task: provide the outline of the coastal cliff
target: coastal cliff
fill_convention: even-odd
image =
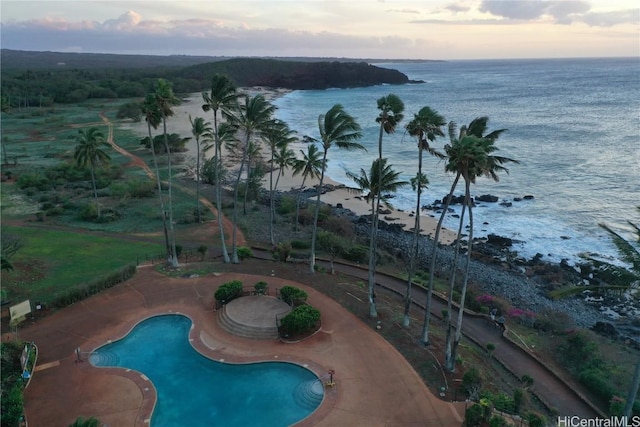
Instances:
[[[384,84],[404,84],[413,82],[404,74],[396,70],[378,67],[364,62],[325,62],[287,61],[271,59],[249,58],[236,58],[227,60],[195,65],[175,72],[176,77],[197,80],[208,80],[213,74],[225,74],[231,77],[237,86],[260,86],[298,90],[316,90],[332,88],[340,88],[363,87]]]

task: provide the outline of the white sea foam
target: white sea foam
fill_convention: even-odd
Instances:
[[[376,99],[389,93],[396,93],[405,103],[405,118],[395,134],[385,136],[383,154],[406,181],[417,172],[417,150],[415,141],[404,132],[404,126],[422,106],[427,105],[458,125],[467,124],[477,116],[489,115],[489,130],[508,128],[498,141],[499,155],[517,159],[522,163],[508,165],[511,173],[502,175],[499,183],[481,177],[472,188],[473,195],[492,194],[512,203],[511,207],[481,202],[474,210],[474,235],[478,237],[493,233],[523,241],[515,246],[519,253],[529,258],[540,252],[546,260],[577,262],[581,252],[595,253],[614,261],[619,256],[608,234],[597,225],[604,222],[631,240],[633,235],[626,221],[640,222],[637,207],[640,203],[640,136],[638,132],[637,113],[640,109],[640,70],[637,58],[609,59],[468,61],[380,64],[404,72],[411,79],[428,81],[422,84],[319,91],[295,91],[277,100],[277,115],[302,135],[318,138],[317,117],[338,102],[362,125],[364,135],[361,141],[368,149],[367,153],[342,151],[334,147],[329,152],[328,176],[347,185],[354,185],[345,172],[367,169],[377,154]],[[444,173],[444,163],[425,154],[423,171],[429,176],[430,184],[422,199],[422,204],[429,204],[448,193],[454,176]],[[415,211],[416,194],[407,186],[395,195],[393,205],[406,211]],[[457,229],[458,219],[449,215],[445,223],[446,228]],[[449,138],[440,138],[432,145],[441,150]],[[515,202],[513,198],[533,195],[535,200]],[[455,194],[462,194],[462,184]]]

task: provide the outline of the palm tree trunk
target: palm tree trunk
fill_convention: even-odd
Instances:
[[[421,198],[422,156],[422,150],[419,146],[419,157],[417,179],[417,199],[412,248],[412,252],[410,258],[407,286],[404,301],[404,308],[403,327],[408,328],[410,324],[410,317],[412,282],[415,267],[415,263],[419,254],[419,249],[418,241],[420,230],[420,210]]]
[[[626,401],[625,407],[623,411],[623,416],[625,416],[627,420],[631,419],[632,410],[640,387],[640,358],[636,365],[633,379],[627,396]]]
[[[454,341],[452,349],[451,359],[452,373],[455,369],[455,365],[457,350],[461,337],[466,294],[468,282],[473,238],[473,222],[472,205],[470,195],[470,183],[466,181],[465,198],[465,203],[468,207],[469,219],[469,231],[468,244],[464,277],[461,293],[459,307],[458,316]]]
[[[271,153],[271,157],[270,164],[271,164],[269,181],[270,201],[270,214],[269,227],[270,241],[272,246],[275,246],[274,231],[274,194],[273,175],[274,155],[274,151],[272,148]]]
[[[312,238],[310,258],[310,269],[311,273],[315,273],[315,250],[316,244],[317,226],[319,214],[320,202],[321,194],[323,186],[325,167],[326,163],[327,151],[325,148],[323,158],[321,175],[319,185],[317,191],[317,195],[313,226],[312,233]]]
[[[237,248],[237,235],[238,213],[238,201],[239,185],[244,167],[247,160],[250,137],[250,132],[246,132],[246,140],[241,162],[237,177],[236,177],[234,193],[233,225],[232,240],[232,263],[239,263]]]
[[[170,255],[167,263],[173,268],[178,268],[179,264],[178,263],[173,222],[172,190],[172,170],[171,155],[166,129],[166,118],[163,116],[163,128],[165,149],[167,153],[168,165],[168,191],[169,213],[169,229]]]
[[[455,286],[455,282],[458,266],[458,260],[461,242],[461,237],[463,228],[464,218],[466,211],[466,205],[463,203],[454,252],[454,256],[450,274],[447,307],[448,312],[447,319],[447,325],[445,349],[445,368],[452,372],[455,367],[455,360],[453,359],[452,330],[452,321],[453,295]]]
[[[197,151],[196,172],[196,198],[197,222],[201,224],[200,201],[200,147],[200,143],[198,138],[196,138]]]
[[[153,161],[156,174],[156,178],[161,209],[161,215],[163,223],[163,230],[165,241],[165,245],[167,256],[171,251],[171,247],[169,241],[167,224],[166,223],[166,214],[164,205],[164,201],[162,193],[161,180],[155,151],[155,147],[154,142],[151,131],[151,126],[152,125],[148,124],[148,130]]]
[[[427,300],[423,325],[421,336],[421,343],[426,346],[430,344],[429,337],[429,328],[431,313],[432,296],[434,283],[435,268],[438,245],[439,237],[442,226],[454,192],[460,178],[460,174],[457,174],[452,185],[444,206],[435,231],[431,255],[431,259],[429,272],[428,289]]]
[[[214,114],[215,147],[216,162],[215,166],[216,172],[216,186],[215,184],[216,192],[216,202],[217,218],[218,224],[224,263],[230,263],[231,261],[227,249],[225,239],[222,208],[222,185],[221,181],[222,171],[221,144],[219,140],[217,118],[217,110]]]
[[[294,226],[294,231],[297,231],[298,227],[299,215],[299,210],[300,206],[301,194],[307,177],[308,176],[304,175],[303,180],[299,188],[297,196],[296,211]]]
[[[100,207],[99,205],[97,191],[95,176],[95,173],[93,163],[90,166],[90,170],[94,195],[97,211],[97,218],[100,219],[101,215]]]
[[[248,191],[251,173],[251,158],[248,154],[247,157],[247,174],[245,182],[243,198],[243,215],[247,216],[247,201]]]
[[[370,240],[369,255],[368,284],[369,311],[369,315],[372,319],[378,317],[375,300],[376,296],[375,291],[375,277],[376,255],[376,251],[375,244],[376,246],[377,221],[375,220],[378,216],[374,212],[376,205],[376,196],[374,195],[372,199],[372,219]]]

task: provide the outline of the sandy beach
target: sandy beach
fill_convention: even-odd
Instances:
[[[199,92],[184,98],[181,105],[174,107],[174,115],[167,120],[167,132],[176,133],[184,137],[191,136],[191,126],[189,118],[203,117],[208,121],[213,121],[212,113],[205,113],[202,109],[202,97]],[[321,196],[321,201],[335,207],[339,204],[359,215],[369,215],[371,211],[370,203],[366,203],[358,190],[348,188],[351,184],[342,184],[333,180],[325,175],[324,184],[332,184],[336,189],[327,192]],[[393,209],[389,213],[380,215],[380,220],[394,224],[401,224],[404,230],[413,230],[415,223],[415,213]],[[283,191],[298,190],[302,182],[302,176],[292,176],[291,170],[287,170],[280,178],[277,190]],[[282,96],[290,91],[283,89],[251,88],[240,89],[252,95],[260,93],[269,100]],[[420,218],[420,228],[423,235],[434,237],[437,222],[437,218],[422,214]],[[143,137],[148,135],[146,121],[135,123],[121,123],[120,127],[130,130]],[[191,140],[186,145],[187,150],[184,154],[188,162],[195,163],[197,151],[195,141]],[[440,243],[449,244],[455,240],[456,234],[453,230],[443,229],[440,234]],[[305,148],[305,143],[295,143],[292,148],[296,155],[300,156],[300,150]],[[308,178],[305,183],[305,188],[319,185],[319,180]],[[263,182],[264,187],[268,189],[269,185],[269,175],[267,174]],[[268,155],[268,149],[263,146],[263,156]],[[234,165],[227,164],[227,168]]]

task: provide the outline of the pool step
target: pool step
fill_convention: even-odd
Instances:
[[[324,386],[321,380],[317,379],[301,382],[296,388],[294,395],[295,402],[308,410],[313,410],[319,406],[323,399],[324,393]]]
[[[253,339],[274,340],[278,339],[278,332],[277,327],[275,324],[275,317],[273,326],[256,326],[243,324],[235,320],[228,315],[225,305],[218,313],[218,321],[220,326],[226,331],[231,334],[245,338]]]

